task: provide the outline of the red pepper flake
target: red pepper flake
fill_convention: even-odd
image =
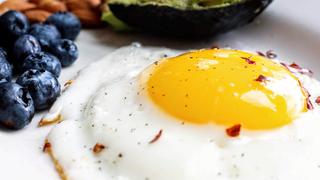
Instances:
[[[306,75],[310,77],[312,77],[314,73],[312,73],[314,72],[308,69],[304,68],[303,68],[297,64],[295,63],[293,63],[289,65],[282,62],[283,63],[279,63],[282,65],[287,68],[290,72],[295,72],[291,70],[294,69],[298,72],[298,73]]]
[[[163,130],[161,129],[158,133],[149,143],[150,144],[154,143],[159,140],[162,134]]]
[[[245,57],[240,57],[243,59],[249,64],[254,64],[255,66],[256,62],[250,59],[250,56],[249,58]]]
[[[318,96],[315,102],[319,105],[320,105],[320,96]]]
[[[306,99],[307,103],[307,109],[309,110],[313,110],[314,108],[314,107],[310,99],[311,96],[307,89],[303,87],[303,89],[306,93],[307,95]],[[302,84],[301,85],[302,87]]]
[[[227,129],[226,130],[227,135],[231,137],[238,137],[240,135],[241,129],[241,124],[237,124]]]
[[[312,103],[308,97],[307,102],[307,109],[309,110],[313,110],[314,108],[313,104]]]
[[[289,65],[289,67],[293,68],[297,70],[299,70],[297,71],[301,74],[305,74],[309,76],[312,76],[313,74],[313,72],[311,70],[303,68],[297,64],[295,63],[291,63],[293,64]]]
[[[258,55],[263,56],[261,57],[266,57],[266,55],[260,51],[256,51]]]
[[[277,54],[276,54],[271,50],[270,50],[266,52],[266,55],[269,59],[273,59],[277,58]]]
[[[93,151],[96,155],[97,154],[103,151],[106,147],[102,144],[97,143],[97,145],[96,143],[93,149]]]
[[[302,84],[300,80],[298,80],[299,84],[299,85],[303,90],[305,93],[306,97],[307,109],[309,110],[313,110],[314,108],[314,107],[310,99],[311,96],[309,92]]]
[[[302,69],[298,64],[294,63],[290,64],[292,65],[288,65],[292,68],[294,68],[300,70]]]
[[[266,82],[268,80],[265,76],[261,75],[258,75],[260,76],[256,79],[255,80],[255,81],[260,82]]]
[[[52,147],[51,144],[52,143],[50,143],[47,141],[46,141],[43,147],[43,152],[47,152],[50,151],[51,147]]]

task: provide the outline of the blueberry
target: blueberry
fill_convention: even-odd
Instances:
[[[4,79],[8,81],[10,81],[12,77],[12,68],[8,61],[7,62],[7,58],[6,54],[2,54],[1,49],[0,52],[0,80]]]
[[[60,32],[58,30],[54,25],[37,23],[35,24],[34,24],[30,27],[29,34],[32,35],[37,38],[40,43],[41,46],[46,49],[47,48],[48,48],[51,43],[52,42],[57,40],[61,38]]]
[[[22,35],[26,34],[29,28],[29,23],[27,19],[22,13],[12,10],[10,10],[3,14],[0,18],[0,24],[1,44],[2,42],[4,46],[12,46],[12,45],[15,41],[17,39]]]
[[[8,58],[7,57],[7,52],[5,51],[6,50],[0,47],[0,57]]]
[[[71,65],[77,60],[78,56],[78,49],[76,45],[73,41],[66,39],[62,39],[53,43],[50,48],[51,53],[57,57],[60,61],[63,67],[66,67]]]
[[[79,19],[73,14],[69,12],[57,12],[50,16],[46,21],[46,23],[52,24],[56,26],[60,32],[62,37],[63,38],[73,40],[75,40],[79,33],[80,33],[81,27],[81,23]]]
[[[25,72],[17,79],[17,83],[22,86],[27,88],[29,91],[34,102],[35,108],[37,110],[43,110],[49,108],[54,102],[60,94],[61,88],[59,83],[55,76],[51,73],[47,71],[43,70],[38,70],[32,69]]]
[[[22,69],[24,71],[26,71],[30,69],[35,69],[40,70],[42,69],[50,72],[58,78],[61,72],[61,64],[59,60],[53,55],[48,53],[40,52],[38,53],[32,54],[27,57],[23,62]]]
[[[0,83],[0,124],[8,128],[13,129],[21,129],[31,122],[32,119],[34,115],[34,110],[35,112],[33,101],[27,89],[22,87],[19,85],[15,83],[10,82]]]
[[[17,39],[12,50],[12,53],[14,60],[13,64],[19,66],[19,67],[21,66],[24,59],[28,56],[35,53],[40,52],[41,52],[41,47],[39,43],[36,38],[30,35],[24,35]]]
[[[0,84],[5,82],[9,82],[5,79],[0,79]]]
[[[0,57],[1,57],[5,59],[10,63],[11,63],[9,60],[9,55],[5,48],[0,47]]]

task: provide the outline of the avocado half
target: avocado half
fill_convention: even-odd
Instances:
[[[253,21],[273,0],[109,0],[108,5],[114,16],[126,24],[132,27],[152,32],[183,36],[199,36],[214,35],[226,32],[230,30],[249,23]]]

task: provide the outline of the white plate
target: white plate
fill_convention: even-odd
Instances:
[[[221,47],[227,47],[250,50],[259,50],[264,52],[268,50],[273,50],[278,54],[280,58],[290,62],[296,62],[313,70],[318,78],[320,75],[320,26],[319,22],[320,12],[318,9],[320,5],[320,1],[314,0],[303,1],[295,0],[276,0],[266,12],[252,24],[221,36],[214,38],[208,38],[202,41],[192,40],[183,40],[160,38],[139,34],[117,34],[108,29],[93,31],[83,31],[80,36],[77,42],[80,49],[80,58],[78,62],[70,68],[64,69],[60,80],[62,84],[75,75],[78,70],[92,62],[96,61],[114,49],[124,45],[127,45],[134,41],[142,42],[144,45],[161,46],[182,49],[202,48],[217,45]],[[0,131],[0,179],[11,180],[29,179],[36,180],[57,180],[59,178],[48,156],[42,152],[42,149],[45,137],[52,127],[41,128],[37,128],[37,124],[43,113],[37,115],[29,126],[23,130],[16,132],[12,132]]]

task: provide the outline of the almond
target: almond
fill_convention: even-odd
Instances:
[[[36,4],[38,4],[42,1],[44,0],[29,0],[29,2]]]
[[[41,0],[43,1],[39,2],[38,7],[40,9],[42,9],[46,11],[52,12],[67,11],[67,7],[66,6],[63,2],[59,1],[51,0]]]
[[[71,11],[82,10],[86,9],[87,10],[91,9],[90,4],[85,0],[80,0],[82,1],[76,0],[66,0],[65,2],[68,9],[69,10]]]
[[[110,11],[109,7],[107,3],[102,3],[104,4],[101,4],[98,8],[100,12],[109,12]]]
[[[69,10],[87,9],[95,9],[101,5],[102,4],[102,0],[80,0],[82,1],[76,0],[66,0],[63,2],[65,2]]]
[[[33,10],[29,10],[24,12],[24,13],[28,18],[30,22],[44,22],[51,14],[50,12],[43,10],[39,9],[35,9]]]
[[[102,0],[83,0],[86,1],[90,4],[91,7],[98,7],[100,4],[101,6]]]
[[[36,5],[32,3],[28,2],[24,0],[7,0],[0,4],[0,13],[2,13],[8,10],[24,11],[27,10],[31,9],[36,8]]]
[[[90,28],[99,27],[101,26],[100,16],[99,13],[96,13],[92,11],[84,9],[78,9],[80,10],[76,10],[72,11],[80,20],[83,26],[86,27]]]
[[[54,1],[57,1],[55,0],[34,0],[32,1],[36,1],[38,5],[43,4],[50,3]]]

